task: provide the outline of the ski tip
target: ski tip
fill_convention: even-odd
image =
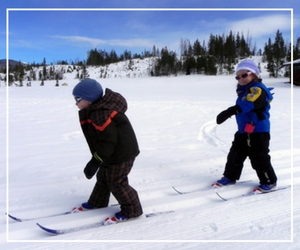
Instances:
[[[22,219],[16,217],[6,213],[8,216],[10,218],[18,222],[22,222]]]
[[[185,193],[178,190],[173,186],[171,187],[179,194],[185,194]]]
[[[227,201],[228,200],[223,197],[217,192],[216,193],[220,199],[221,198],[223,201]]]
[[[43,230],[48,233],[52,235],[55,235],[60,234],[59,231],[53,229],[47,228],[38,223],[35,224],[38,226]]]

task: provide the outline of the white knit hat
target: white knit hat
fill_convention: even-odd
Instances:
[[[246,70],[251,72],[257,75],[257,77],[260,73],[260,72],[257,66],[252,60],[247,59],[242,61],[237,65],[236,72],[237,72],[241,70]]]

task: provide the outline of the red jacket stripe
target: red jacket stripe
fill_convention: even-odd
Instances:
[[[100,131],[103,132],[108,125],[112,122],[112,118],[116,115],[117,115],[118,112],[117,111],[113,111],[108,118],[105,123],[101,126],[100,126],[96,124],[90,119],[85,120],[80,122],[81,125],[84,125],[85,123],[89,123],[93,125],[95,129]]]

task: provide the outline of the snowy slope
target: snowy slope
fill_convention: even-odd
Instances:
[[[42,216],[66,211],[88,199],[96,179],[86,180],[82,172],[83,168],[90,157],[89,152],[78,122],[77,109],[71,94],[73,86],[78,82],[73,75],[65,74],[65,79],[61,82],[67,82],[68,86],[54,87],[56,81],[46,81],[44,88],[39,86],[39,82],[32,82],[32,87],[9,87],[8,112],[1,112],[0,127],[3,131],[0,135],[3,143],[8,135],[8,173],[2,171],[0,175],[1,195],[1,211],[3,215],[0,225],[1,249],[154,249],[254,249],[300,249],[300,202],[297,194],[300,184],[300,137],[299,89],[284,83],[288,78],[269,79],[263,68],[264,83],[275,88],[275,98],[272,103],[271,118],[272,126],[271,155],[273,164],[279,179],[278,185],[289,185],[293,176],[294,188],[265,195],[245,197],[224,202],[211,190],[194,192],[186,195],[179,195],[171,188],[174,186],[183,191],[190,191],[205,187],[222,176],[226,156],[237,127],[233,118],[218,126],[214,123],[217,113],[235,103],[235,81],[232,76],[206,76],[200,75],[154,78],[150,78],[141,73],[140,77],[113,77],[106,79],[99,79],[99,70],[90,70],[90,76],[100,81],[103,86],[121,93],[126,97],[129,105],[127,113],[135,129],[139,142],[141,152],[129,177],[131,185],[138,191],[145,213],[175,209],[175,213],[146,219],[141,218],[112,226],[87,230],[59,236],[51,236],[43,232],[36,226],[36,222],[55,228],[86,224],[100,220],[116,210],[117,207],[18,223],[5,218],[5,212],[25,218]],[[221,191],[222,196],[230,198],[243,194],[258,184],[256,175],[247,160],[241,180],[253,180],[248,183]],[[0,93],[1,107],[6,107],[6,91],[1,84]],[[1,143],[1,156],[6,154],[5,144]],[[1,164],[6,166],[6,157],[0,157]],[[5,130],[6,123],[5,116],[8,115],[8,131]],[[111,196],[111,204],[116,204],[115,199]],[[290,103],[294,94],[293,108]],[[111,72],[114,76],[117,68]],[[294,147],[291,152],[292,142]]]

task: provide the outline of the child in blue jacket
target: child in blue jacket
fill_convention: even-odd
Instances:
[[[224,177],[217,181],[218,186],[234,184],[239,180],[242,172],[243,164],[246,158],[249,157],[252,167],[256,171],[260,184],[255,190],[259,192],[269,192],[276,188],[277,177],[271,164],[269,152],[270,130],[270,103],[273,97],[269,90],[261,81],[259,77],[260,72],[256,64],[251,60],[247,59],[239,63],[236,70],[236,80],[238,81],[237,90],[237,99],[235,105],[221,112],[216,119],[217,124],[221,124],[233,115],[235,115],[238,129],[234,136],[234,140],[227,157],[227,161],[225,166]]]

